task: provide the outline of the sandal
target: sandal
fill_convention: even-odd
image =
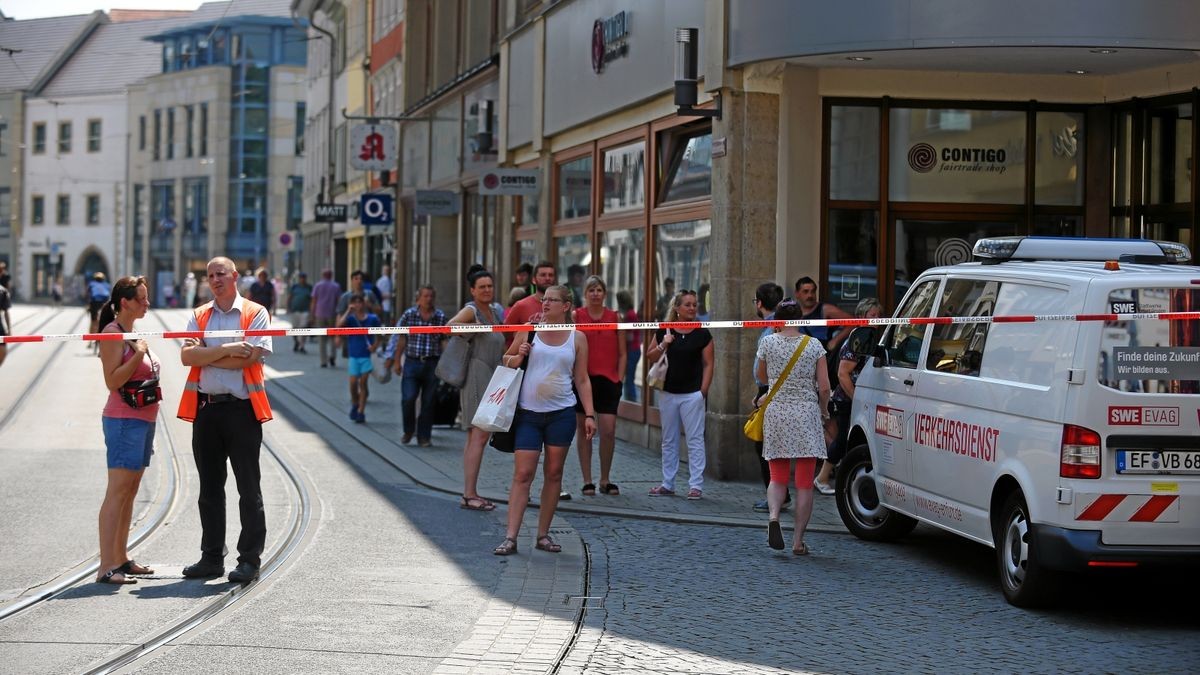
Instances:
[[[660,485],[650,489],[648,493],[649,496],[675,496],[675,491]]]
[[[137,584],[139,582],[135,579],[127,578],[122,569],[119,567],[111,570],[96,579],[96,583],[119,585]],[[120,580],[115,579],[120,574]]]
[[[610,483],[603,485],[599,488],[600,492],[607,495],[619,496],[620,494],[619,486],[616,483]]]
[[[804,556],[809,555],[810,552],[807,544],[802,542],[799,548],[793,548],[791,553],[795,556]]]
[[[478,496],[470,497],[463,496],[460,500],[460,509],[479,511],[491,511],[495,509],[496,505],[488,500]]]
[[[582,488],[581,493],[585,496],[596,496],[596,486],[592,483],[586,483]]]
[[[537,549],[553,553],[557,553],[561,552],[562,548],[559,544],[555,543],[553,539],[548,535],[544,535],[537,538],[535,546]]]
[[[118,571],[126,575],[152,575],[156,572],[152,569],[141,565],[133,560],[129,560],[117,568]]]
[[[780,524],[777,520],[771,520],[768,524],[768,543],[770,548],[776,550],[784,550],[784,543],[782,531]]]
[[[501,544],[496,547],[493,551],[494,555],[505,556],[512,555],[517,553],[517,542],[515,539],[506,537]]]

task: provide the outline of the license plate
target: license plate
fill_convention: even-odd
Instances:
[[[1125,450],[1117,452],[1117,472],[1125,474],[1200,474],[1200,450]]]

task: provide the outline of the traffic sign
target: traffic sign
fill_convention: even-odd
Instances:
[[[392,124],[358,124],[351,129],[349,148],[350,152],[350,163],[352,168],[360,170],[381,171],[393,169],[397,166],[396,147],[396,130]]]
[[[280,233],[279,240],[280,244],[285,247],[290,245],[292,241],[291,235],[287,232]]]
[[[393,199],[391,195],[385,194],[362,194],[360,201],[359,217],[363,226],[382,225],[389,225],[393,223]]]
[[[344,222],[348,222],[348,205],[344,204],[323,204],[319,203],[315,205],[315,221],[329,223]]]

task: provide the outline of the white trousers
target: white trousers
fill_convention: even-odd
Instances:
[[[706,463],[705,442],[705,401],[703,395],[699,391],[686,394],[658,393],[658,401],[662,426],[662,452],[663,486],[673,490],[680,459],[679,452],[680,432],[684,435],[688,447],[689,487],[702,491]]]

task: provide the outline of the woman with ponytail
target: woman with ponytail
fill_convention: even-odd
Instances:
[[[108,481],[106,494],[99,513],[100,562],[97,582],[112,584],[136,584],[132,576],[154,574],[153,570],[130,560],[127,549],[133,505],[143,474],[152,454],[158,405],[156,396],[138,395],[129,391],[133,383],[158,379],[159,363],[144,339],[134,341],[98,340],[105,384],[110,393],[102,414],[102,424],[107,452]],[[98,318],[103,333],[127,333],[134,331],[134,322],[145,316],[149,306],[147,283],[143,277],[126,276],[117,281],[108,300],[100,310]]]

